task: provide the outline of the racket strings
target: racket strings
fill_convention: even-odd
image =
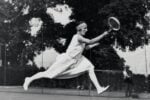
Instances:
[[[120,29],[120,23],[118,19],[114,17],[109,17],[108,22],[109,26],[111,29],[116,31]]]

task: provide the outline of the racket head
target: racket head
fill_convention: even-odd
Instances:
[[[111,29],[117,31],[120,29],[120,21],[115,17],[109,17],[108,20],[108,24],[110,28]]]

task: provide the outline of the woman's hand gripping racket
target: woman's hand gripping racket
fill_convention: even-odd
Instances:
[[[120,29],[120,21],[115,17],[109,17],[108,20],[109,29],[108,32],[111,32],[112,30],[117,31]]]

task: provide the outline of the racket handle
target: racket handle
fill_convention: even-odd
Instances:
[[[112,28],[109,28],[108,32],[111,32],[112,30]]]

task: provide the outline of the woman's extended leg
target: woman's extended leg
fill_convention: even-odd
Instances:
[[[66,70],[66,68],[68,67],[64,66],[60,68],[56,68],[58,67],[54,68],[54,67],[56,64],[51,68],[50,67],[47,71],[41,72],[39,72],[30,77],[26,77],[25,80],[24,84],[23,85],[24,90],[28,90],[28,87],[32,81],[42,78],[46,78],[53,79],[54,78],[65,70]],[[69,66],[68,64],[67,66]]]
[[[42,78],[48,78],[47,73],[46,71],[42,72],[39,72],[34,75],[30,77],[26,77],[25,80],[25,81],[23,85],[24,90],[28,90],[28,87],[32,81]]]
[[[66,70],[72,65],[76,62],[75,60],[71,59],[66,55],[61,55],[63,56],[59,56],[59,60],[58,60],[54,63],[53,64],[50,68],[49,66],[49,69],[43,72],[40,72],[30,77],[25,78],[25,81],[23,86],[25,90],[28,90],[28,87],[31,82],[38,79],[43,78],[48,78],[53,79],[54,78]]]

